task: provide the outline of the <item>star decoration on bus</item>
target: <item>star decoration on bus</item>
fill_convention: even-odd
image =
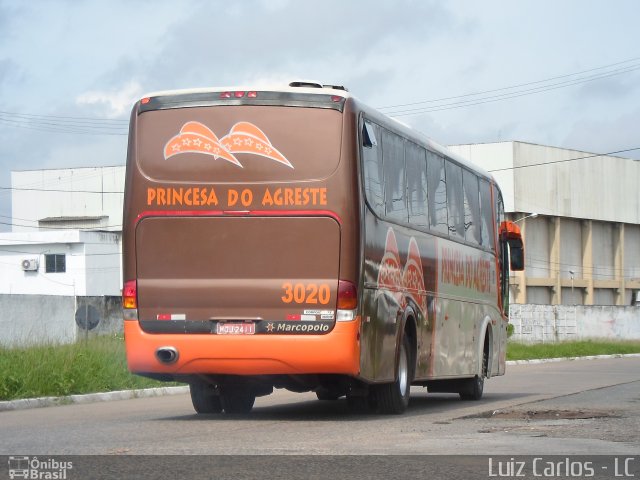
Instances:
[[[171,138],[164,147],[164,156],[165,160],[179,154],[188,153],[197,153],[212,156],[216,159],[221,159],[243,168],[235,154],[249,154],[267,158],[293,169],[294,167],[284,155],[274,147],[265,133],[255,125],[249,122],[238,122],[233,126],[228,134],[219,139],[211,129],[198,121],[191,121],[184,124],[180,130],[179,134]]]
[[[221,143],[229,143],[230,147],[229,152],[233,154],[242,153],[252,154],[262,156],[270,159],[292,168],[294,168],[287,158],[274,147],[265,133],[255,125],[249,122],[237,122],[231,129],[229,133],[221,139]]]
[[[180,133],[169,140],[164,148],[164,158],[167,159],[175,155],[186,153],[198,153],[212,156],[216,159],[223,159],[242,168],[242,166],[235,156],[222,147],[218,138],[211,130],[200,122],[191,121],[184,124],[180,130]]]

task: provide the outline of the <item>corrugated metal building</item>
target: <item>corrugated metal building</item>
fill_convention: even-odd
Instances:
[[[496,143],[449,146],[451,150],[492,172],[502,189],[506,210],[510,219],[518,222],[524,234],[526,269],[512,276],[512,302],[526,304],[603,305],[629,305],[637,303],[640,287],[640,161],[624,158],[514,141]]]

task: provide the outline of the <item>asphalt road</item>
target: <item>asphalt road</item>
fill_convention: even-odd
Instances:
[[[296,394],[282,391],[257,399],[253,412],[247,415],[195,415],[188,395],[182,395],[0,412],[0,455],[202,454],[239,455],[346,455],[406,454],[551,455],[640,454],[640,358],[599,359],[509,366],[506,376],[489,379],[485,384],[485,395],[480,402],[462,402],[456,395],[428,394],[425,389],[413,387],[409,410],[402,416],[353,415],[349,413],[344,399],[334,402],[320,402],[311,394]]]

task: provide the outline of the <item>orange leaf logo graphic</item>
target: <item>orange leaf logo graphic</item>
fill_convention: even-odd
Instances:
[[[195,121],[191,121],[184,124],[179,133],[166,143],[164,150],[164,158],[167,159],[173,156],[184,153],[198,153],[212,156],[216,159],[221,158],[238,166],[242,167],[239,161],[229,152],[223,147],[215,134],[207,127],[201,123]]]
[[[412,298],[419,308],[426,314],[426,300],[424,296],[425,286],[421,257],[417,243],[414,237],[410,237],[407,260],[403,269],[395,234],[392,228],[388,228],[384,254],[380,264],[377,283],[379,289],[389,289],[398,304],[403,308],[406,304],[402,291]]]
[[[260,128],[249,122],[239,122],[234,125],[229,134],[222,138],[220,141],[229,152],[234,153],[247,153],[262,156],[278,162],[292,168],[293,166],[271,143],[266,135]]]
[[[267,136],[260,128],[249,122],[240,122],[235,124],[227,135],[219,139],[211,129],[198,121],[191,121],[183,124],[179,134],[170,139],[164,147],[164,158],[168,159],[176,155],[184,153],[198,153],[212,156],[216,159],[223,159],[242,168],[243,167],[234,154],[240,153],[257,155],[268,158],[293,169],[293,165],[288,161],[286,157],[273,146]]]

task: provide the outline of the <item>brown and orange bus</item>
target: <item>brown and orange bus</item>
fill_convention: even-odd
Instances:
[[[522,243],[517,225],[505,221],[500,189],[490,175],[413,130],[359,102],[342,87],[296,82],[284,88],[235,88],[170,91],[147,95],[135,104],[131,117],[123,220],[124,318],[127,359],[130,371],[155,379],[188,382],[194,409],[200,413],[239,413],[251,411],[256,398],[281,387],[296,392],[314,391],[322,401],[344,397],[352,410],[399,414],[407,408],[411,386],[425,386],[429,392],[455,392],[463,399],[480,399],[485,378],[505,373],[509,267],[522,270]]]

